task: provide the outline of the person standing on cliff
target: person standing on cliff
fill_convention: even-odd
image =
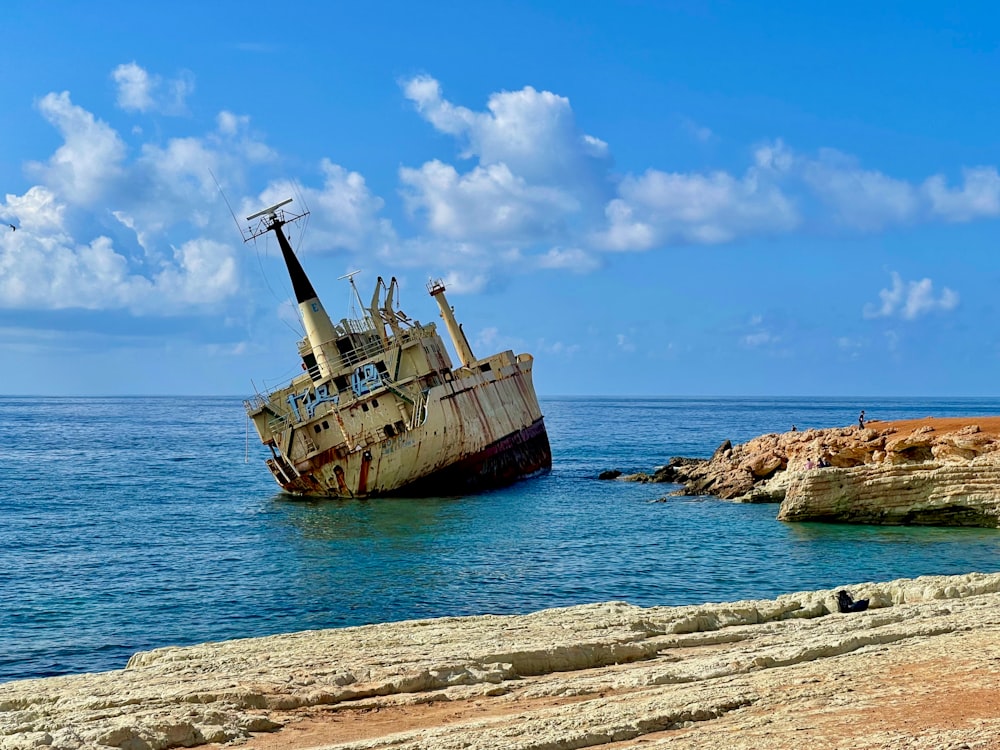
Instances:
[[[865,423],[865,411],[861,410],[858,420],[859,426],[863,430],[865,426],[864,421]]]

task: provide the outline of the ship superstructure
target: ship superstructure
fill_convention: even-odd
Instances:
[[[250,237],[274,232],[290,277],[306,336],[297,344],[303,372],[287,386],[255,396],[244,403],[262,442],[272,450],[266,464],[283,490],[293,494],[358,498],[389,494],[426,495],[452,494],[501,485],[551,468],[551,450],[532,381],[533,356],[506,351],[477,359],[445,296],[444,283],[432,281],[427,290],[436,301],[460,363],[455,368],[434,323],[420,324],[397,308],[398,283],[394,277],[387,284],[379,276],[371,300],[359,317],[332,322],[290,245],[282,226],[307,214],[285,215],[286,200],[247,218],[258,222]]]

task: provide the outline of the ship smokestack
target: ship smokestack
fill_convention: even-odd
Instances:
[[[459,359],[461,366],[468,367],[476,360],[462,328],[456,321],[452,307],[448,303],[444,293],[446,288],[441,280],[428,283],[428,290],[431,296],[435,298],[438,304],[447,329]]]
[[[248,217],[248,221],[263,216],[264,231],[274,231],[290,277],[309,344],[321,377],[330,377],[332,370],[324,346],[334,341],[336,337],[336,332],[333,324],[317,295],[314,288],[292,249],[281,228],[286,222],[283,213],[277,209],[292,201],[290,199]]]
[[[336,337],[334,326],[305,272],[293,251],[281,228],[281,223],[276,219],[272,224],[290,277],[307,337],[321,375],[325,377],[330,376],[332,371],[323,345],[334,341]]]

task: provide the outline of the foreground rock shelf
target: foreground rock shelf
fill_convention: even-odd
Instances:
[[[839,614],[834,590],[789,594],[773,600],[644,609],[616,602],[550,610],[522,616],[449,618],[300,633],[138,653],[122,671],[0,684],[0,748],[163,748],[245,740],[248,748],[450,749],[671,748],[986,748],[1000,745],[1000,573],[855,584],[849,592],[871,602],[868,612]]]
[[[725,441],[708,460],[676,458],[652,475],[641,474],[625,476],[624,480],[678,483],[684,487],[675,494],[708,495],[745,502],[781,502],[778,519],[790,521],[825,521],[877,524],[1000,527],[1000,417],[978,418],[931,418],[870,424],[864,428],[846,427],[767,434],[735,446]],[[615,473],[604,473],[601,478],[612,478]]]

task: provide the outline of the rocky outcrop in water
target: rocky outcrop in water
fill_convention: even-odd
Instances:
[[[655,473],[626,476],[625,480],[678,483],[684,487],[673,494],[707,495],[747,502],[782,502],[779,519],[894,524],[950,525],[1000,527],[1000,442],[993,431],[984,432],[977,423],[954,426],[955,420],[941,421],[953,429],[934,428],[932,419],[916,422],[874,423],[865,428],[851,427],[766,434],[737,446],[725,441],[708,460],[674,459]]]
[[[998,737],[995,661],[1000,635],[1000,575],[973,574],[854,585],[852,595],[870,602],[867,612],[840,614],[835,589],[786,595],[770,600],[645,609],[618,602],[554,609],[521,616],[486,616],[402,622],[163,649],[137,654],[122,671],[0,684],[0,748],[92,748],[157,749],[246,740],[259,733],[281,732],[266,741],[269,748],[316,746],[347,749],[440,750],[458,749],[557,750],[601,746],[657,748],[799,748],[838,736],[845,747],[895,747],[911,733],[909,748],[988,747],[977,742]],[[292,743],[304,722],[328,723],[321,741]],[[946,722],[933,707],[949,705]]]

